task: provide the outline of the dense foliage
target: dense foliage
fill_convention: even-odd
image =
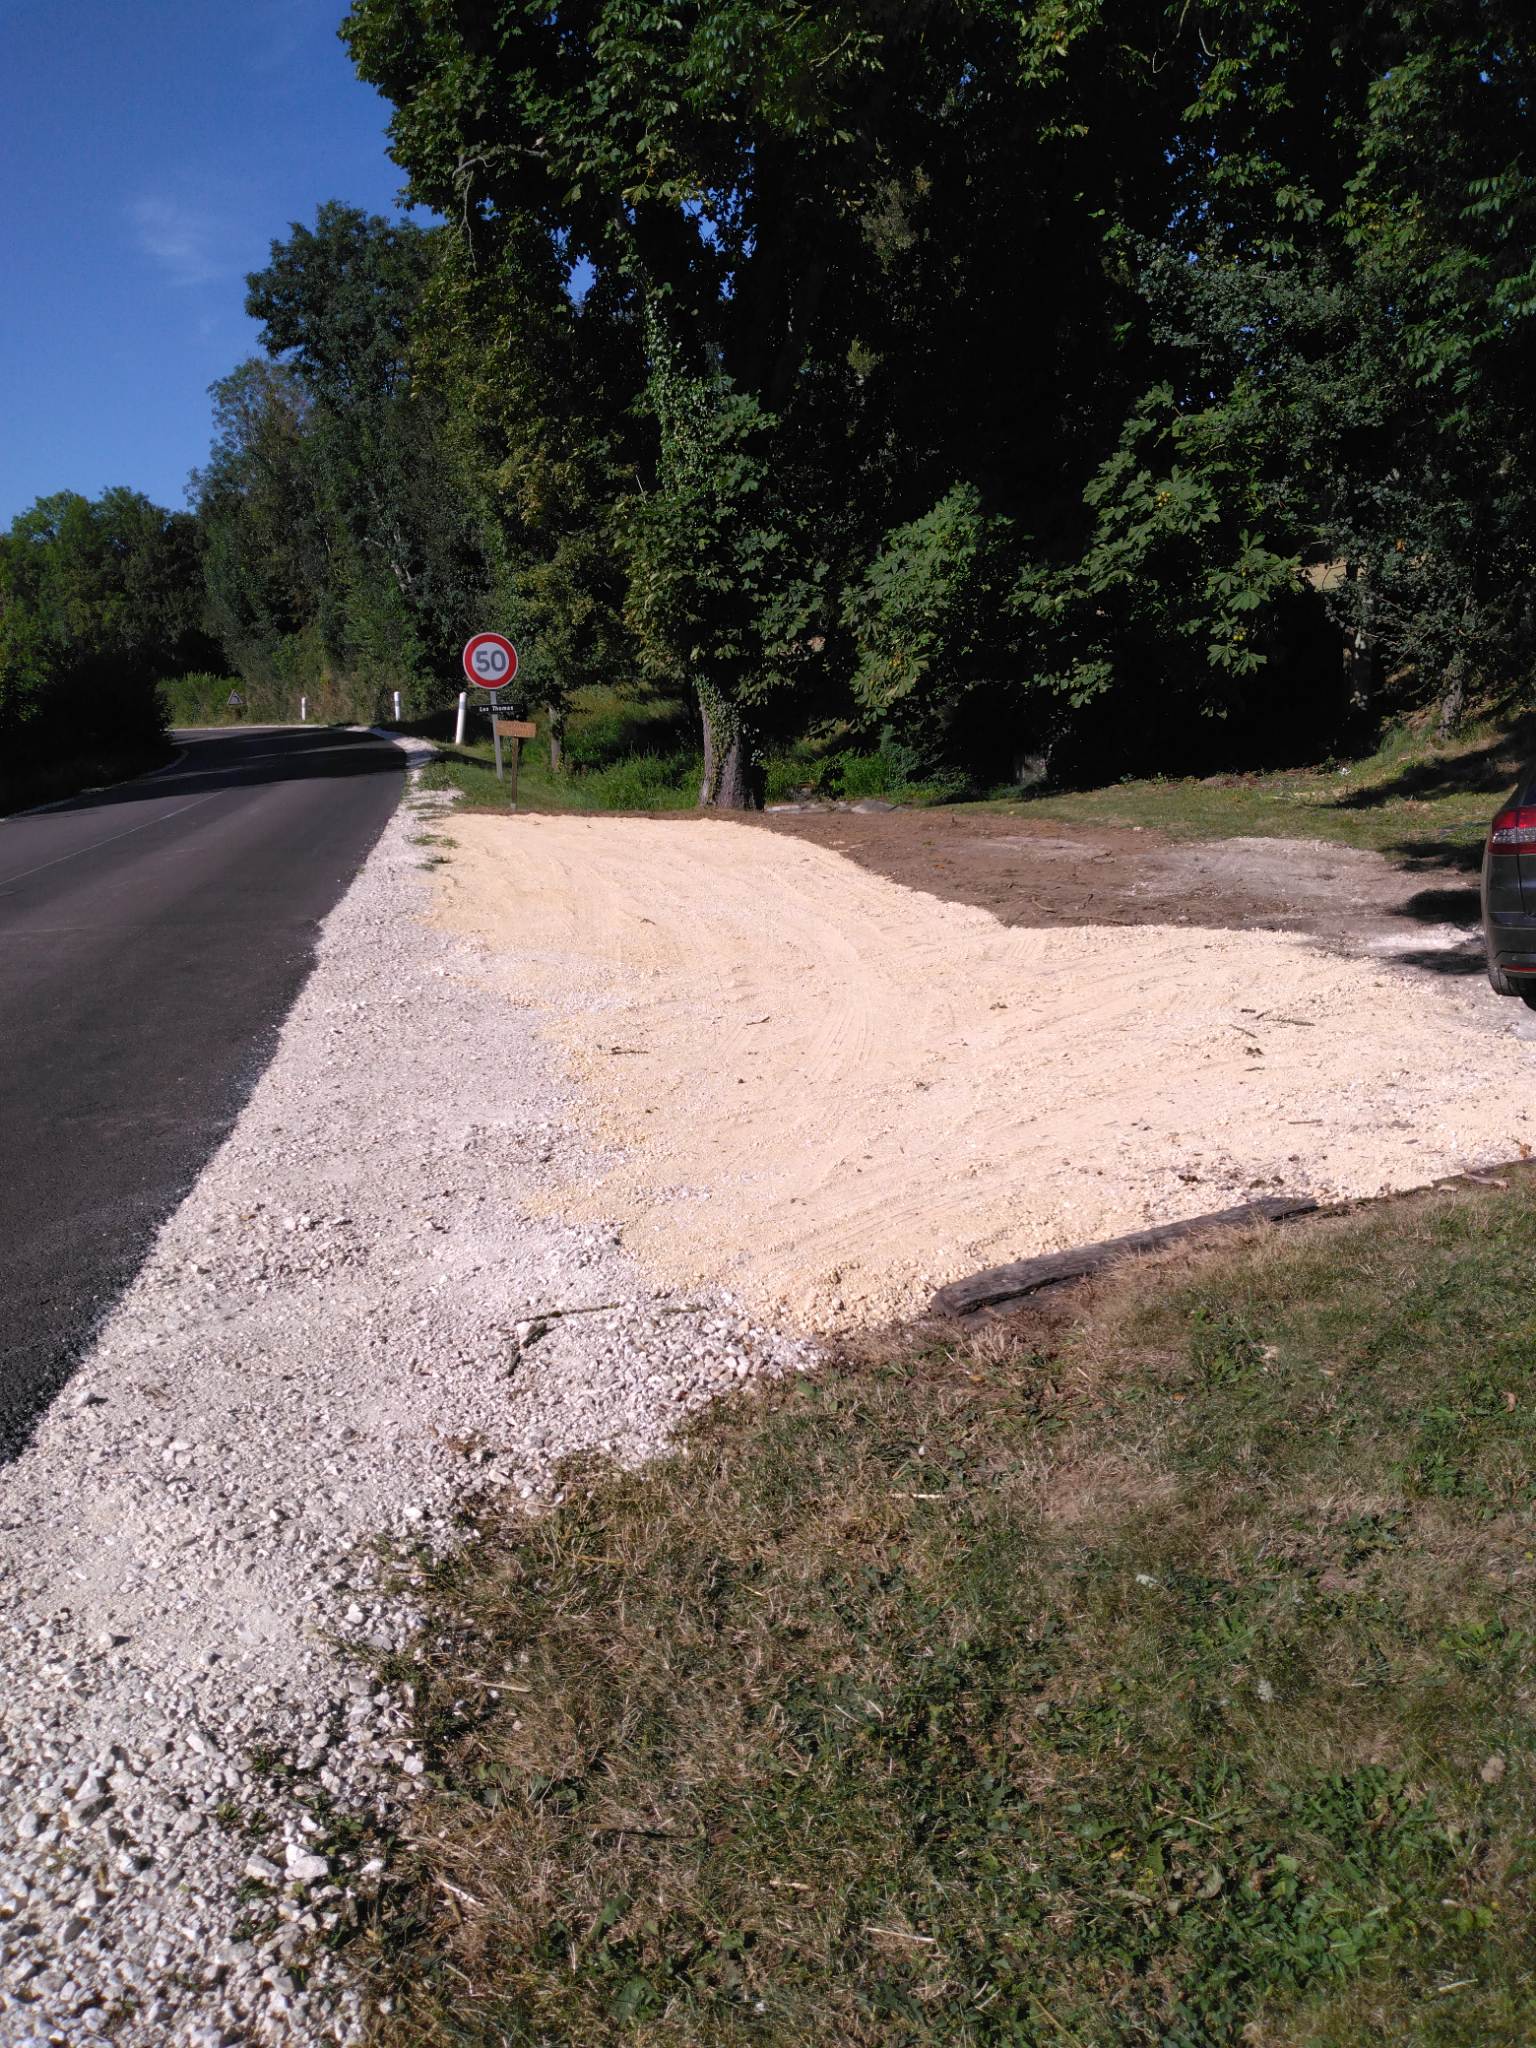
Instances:
[[[489,564],[446,407],[412,377],[411,340],[435,262],[435,237],[331,203],[321,208],[313,231],[296,225],[286,242],[273,244],[271,265],[250,278],[246,310],[260,321],[269,359],[246,362],[214,387],[216,438],[208,466],[194,481],[205,548],[210,618],[233,662],[253,684],[307,691],[319,712],[371,716],[384,690],[402,688],[420,710],[436,676],[440,696],[452,672],[453,647],[478,625],[488,592]]]
[[[215,651],[202,630],[202,588],[194,522],[187,514],[168,514],[131,489],[116,488],[91,501],[71,492],[40,499],[0,536],[0,802],[23,800],[44,784],[35,779],[52,763],[75,761],[84,768],[138,757],[159,739],[163,723],[155,686],[159,679],[205,663]]]
[[[520,639],[526,699],[559,723],[572,691],[594,683],[698,706],[709,800],[752,801],[766,754],[809,736],[989,785],[1050,763],[1060,775],[1317,757],[1424,703],[1454,724],[1469,696],[1519,690],[1533,646],[1536,177],[1530,134],[1536,31],[1516,0],[1010,0],[356,0],[341,31],[359,71],[393,102],[392,147],[432,225],[381,221],[332,203],[277,244],[249,291],[266,352],[215,386],[216,444],[195,488],[210,626],[264,703],[307,691],[315,709],[372,716],[394,688],[420,713],[453,695],[458,641],[491,621]]]
[[[553,614],[578,599],[620,674],[699,699],[711,795],[741,801],[762,742],[836,720],[995,781],[1053,749],[1059,764],[1159,764],[1326,749],[1413,700],[1439,700],[1452,721],[1469,691],[1518,683],[1531,635],[1533,203],[1529,113],[1536,38],[1515,0],[1378,0],[1340,11],[1289,0],[825,0],[449,4],[357,0],[344,30],[360,70],[395,102],[394,149],[450,249],[434,311],[456,338],[437,362],[477,388],[481,470],[507,460],[558,476],[605,536],[599,556],[549,594]],[[515,574],[552,560],[551,541],[490,495]]]

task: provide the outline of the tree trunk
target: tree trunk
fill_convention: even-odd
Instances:
[[[1469,668],[1471,664],[1469,651],[1477,623],[1476,605],[1470,595],[1464,603],[1460,642],[1446,669],[1446,689],[1439,706],[1438,737],[1448,739],[1459,727],[1465,708]]]
[[[1376,642],[1373,627],[1374,605],[1373,593],[1360,564],[1351,561],[1347,572],[1350,584],[1357,584],[1355,624],[1346,634],[1343,655],[1351,707],[1362,714],[1373,705],[1376,696],[1377,676]]]
[[[1466,687],[1466,660],[1459,652],[1452,660],[1447,671],[1445,692],[1440,701],[1438,721],[1438,737],[1443,740],[1452,736],[1459,726],[1465,709]]]
[[[751,746],[737,710],[706,684],[697,687],[703,737],[704,769],[699,801],[701,806],[742,810],[762,808],[761,776],[752,757]]]

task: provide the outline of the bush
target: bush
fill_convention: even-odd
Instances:
[[[702,773],[702,758],[696,753],[680,752],[668,755],[637,754],[579,777],[580,800],[594,808],[609,810],[644,810],[693,807],[697,802]]]
[[[228,707],[228,697],[235,691],[243,697],[247,714],[251,711],[252,695],[250,687],[238,678],[203,671],[163,680],[156,687],[162,713],[169,726],[219,725],[229,723],[237,715]]]
[[[973,793],[970,779],[958,769],[925,763],[916,750],[887,733],[874,751],[847,748],[815,759],[799,749],[768,764],[767,790],[769,802],[789,801],[806,788],[823,797],[849,801],[865,798],[881,798],[906,805],[927,805],[957,801]]]
[[[154,678],[206,659],[212,648],[200,628],[201,587],[191,522],[126,489],[112,489],[93,502],[68,491],[40,499],[0,534],[0,743],[7,801],[30,801],[39,777],[51,783],[67,770],[97,780],[147,762],[163,743],[163,724]]]

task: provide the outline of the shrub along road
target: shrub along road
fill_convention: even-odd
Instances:
[[[12,1450],[40,1406],[61,1383],[97,1318],[137,1265],[152,1235],[230,1127],[271,1050],[273,1035],[309,970],[316,928],[350,881],[398,799],[402,755],[390,744],[351,730],[243,729],[180,734],[185,753],[164,773],[0,825],[0,1160],[0,1238],[7,1250],[0,1272],[0,1450]]]

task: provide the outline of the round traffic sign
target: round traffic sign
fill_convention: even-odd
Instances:
[[[510,684],[517,672],[519,661],[517,652],[511,641],[498,633],[486,632],[473,636],[464,647],[462,657],[464,672],[473,685],[492,692]]]

